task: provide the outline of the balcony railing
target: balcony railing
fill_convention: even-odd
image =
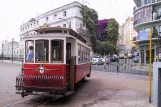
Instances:
[[[80,28],[77,29],[78,34],[83,35],[81,36],[89,35],[88,31]]]
[[[133,25],[135,26],[135,25],[147,22],[152,21],[152,17],[144,17],[146,18],[139,19],[135,21],[134,21]]]

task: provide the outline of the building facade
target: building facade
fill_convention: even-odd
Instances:
[[[28,35],[32,35],[36,34],[35,29],[45,26],[52,27],[61,27],[70,28],[72,29],[79,34],[86,34],[86,27],[83,23],[82,7],[81,9],[81,6],[83,5],[75,1],[71,3],[58,8],[52,10],[38,16],[38,17],[30,19],[29,21],[20,26],[20,47],[23,54],[23,47],[24,49],[23,43],[24,45],[23,37]]]
[[[159,44],[158,37],[161,36],[161,0],[134,0],[134,1],[136,5],[133,10],[134,18],[134,28],[137,32],[138,34],[136,38],[134,38],[134,43],[139,47],[140,63],[144,64],[148,64],[149,62],[149,42],[150,28],[152,28],[152,59],[153,57],[152,61],[156,61],[157,60],[155,56],[158,56],[159,51],[158,44]]]
[[[136,46],[135,45],[133,42],[133,37],[136,37],[137,36],[137,32],[133,29],[133,18],[132,17],[128,17],[123,25],[119,27],[119,37],[118,44],[120,49],[118,50],[120,50],[120,54],[124,54],[126,52],[127,53],[131,53],[132,48]]]
[[[22,52],[19,47],[19,42],[14,41],[8,42],[9,41],[4,41],[2,45],[1,54],[2,55],[4,56],[2,57],[10,57],[10,59],[13,55],[13,58],[22,58]]]

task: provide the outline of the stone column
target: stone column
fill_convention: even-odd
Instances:
[[[144,47],[144,65],[147,64],[146,59],[146,49]]]

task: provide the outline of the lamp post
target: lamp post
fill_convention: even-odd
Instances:
[[[71,22],[69,23],[66,19],[60,18],[58,19],[61,19],[67,22],[69,26],[70,29],[71,27]]]

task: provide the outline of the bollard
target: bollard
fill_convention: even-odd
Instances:
[[[104,72],[106,72],[106,56],[104,56],[105,61],[104,64]]]

